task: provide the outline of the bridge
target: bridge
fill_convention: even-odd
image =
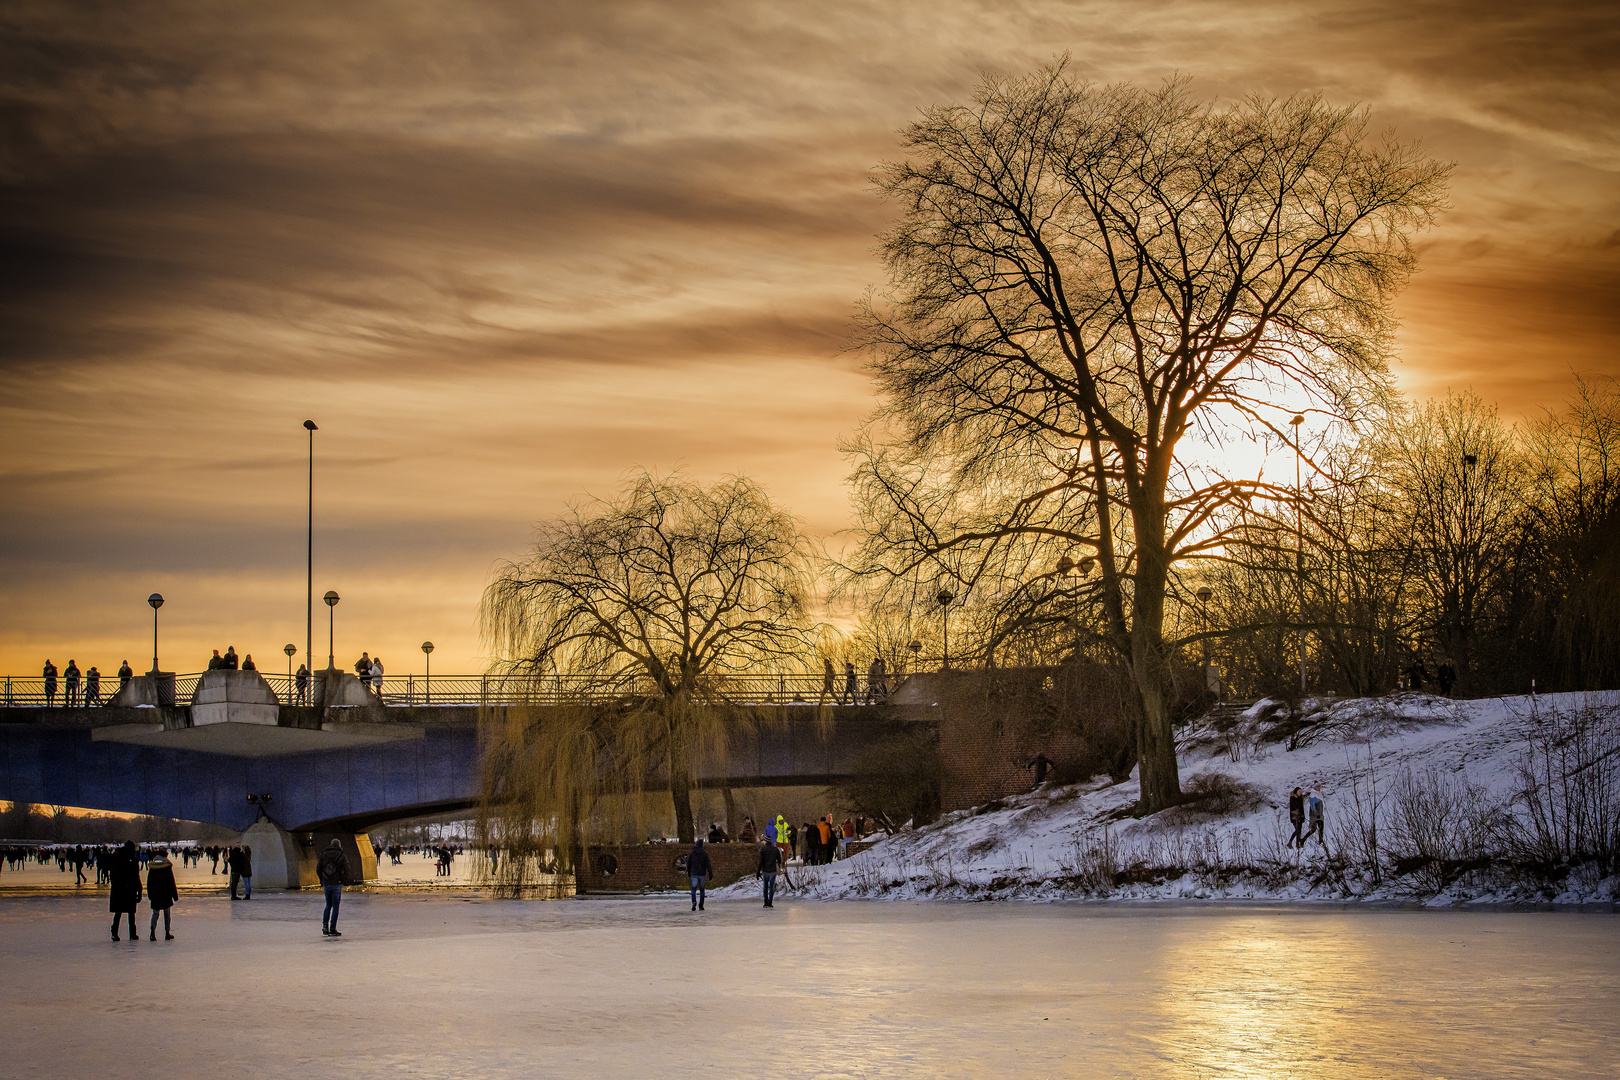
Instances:
[[[317,673],[319,705],[288,705],[279,689],[255,672],[217,671],[195,677],[188,705],[154,704],[166,688],[161,681],[141,676],[106,706],[21,704],[0,710],[0,799],[214,822],[241,831],[254,852],[255,879],[261,888],[313,883],[313,853],[331,837],[342,839],[356,877],[375,877],[375,859],[365,832],[388,821],[474,807],[479,796],[478,709],[518,700],[523,690],[497,680],[493,691],[480,679],[483,704],[389,704],[344,672]],[[848,775],[854,760],[901,721],[886,705],[837,706],[825,720],[804,683],[771,676],[752,680],[762,722],[737,726],[725,759],[695,776],[699,788],[828,785]]]

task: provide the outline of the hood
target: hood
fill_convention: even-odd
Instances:
[[[166,856],[160,855],[154,855],[149,859],[148,864],[149,869],[165,869],[169,868],[173,865]]]

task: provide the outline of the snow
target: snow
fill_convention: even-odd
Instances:
[[[1312,699],[1301,704],[1302,732],[1290,743],[1261,737],[1287,707],[1265,700],[1244,711],[1229,731],[1196,723],[1179,741],[1182,787],[1191,788],[1200,774],[1218,773],[1234,782],[1235,806],[1220,814],[1183,806],[1141,820],[1127,815],[1140,796],[1136,775],[1117,785],[1103,776],[1076,785],[1050,786],[971,810],[953,811],[929,826],[888,837],[866,852],[826,867],[803,867],[791,873],[798,894],[821,899],[1029,899],[1351,901],[1417,900],[1429,904],[1525,901],[1576,903],[1611,901],[1620,890],[1620,880],[1573,872],[1554,895],[1519,884],[1484,883],[1478,874],[1427,895],[1415,895],[1412,880],[1369,881],[1332,860],[1343,847],[1352,802],[1373,780],[1385,793],[1404,774],[1437,774],[1445,780],[1466,781],[1505,806],[1517,792],[1528,733],[1546,719],[1587,709],[1620,715],[1620,692],[1456,701],[1412,692],[1371,699]],[[1288,847],[1287,795],[1295,785],[1320,791],[1326,803],[1327,842],[1298,851]],[[749,880],[722,891],[722,895],[745,895],[757,887]],[[1119,883],[1112,872],[1135,864],[1140,872]]]

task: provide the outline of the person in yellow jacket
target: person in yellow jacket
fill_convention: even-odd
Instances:
[[[775,819],[775,838],[777,846],[781,851],[783,863],[793,855],[788,839],[788,823],[783,815],[778,814]]]

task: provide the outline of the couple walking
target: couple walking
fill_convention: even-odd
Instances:
[[[1314,834],[1320,843],[1325,849],[1325,811],[1323,798],[1319,790],[1313,788],[1308,792],[1297,786],[1290,794],[1289,805],[1289,816],[1294,829],[1287,846],[1303,848]],[[1302,836],[1301,831],[1308,819],[1309,827]]]

